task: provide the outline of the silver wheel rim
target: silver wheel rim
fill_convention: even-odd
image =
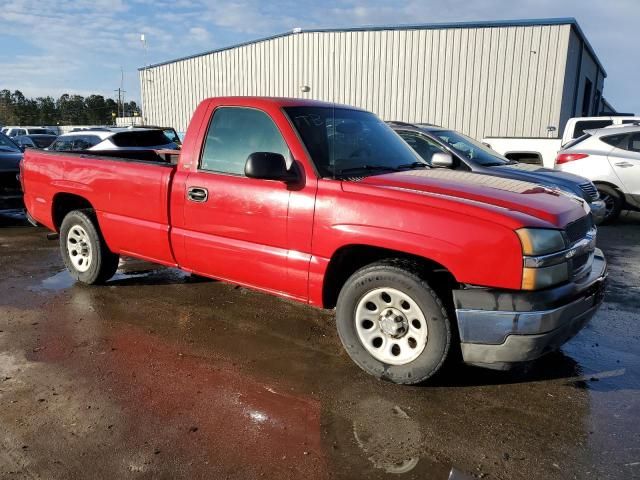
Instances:
[[[80,272],[85,272],[90,268],[92,261],[92,250],[89,236],[84,228],[78,225],[74,225],[69,231],[67,237],[67,248],[70,260],[76,270]]]
[[[404,365],[416,359],[423,351],[426,345],[428,335],[425,317],[415,301],[408,295],[396,289],[390,288],[377,288],[365,294],[357,304],[355,318],[357,334],[362,344],[373,357],[382,362],[393,365]]]
[[[607,217],[611,216],[615,206],[613,198],[609,194],[601,192],[600,193],[601,199],[604,201],[605,205],[605,217]]]

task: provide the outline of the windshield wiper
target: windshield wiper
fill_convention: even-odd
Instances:
[[[411,163],[406,164],[402,164],[397,167],[397,169],[407,169],[426,168],[431,168],[431,167],[428,163],[416,161]]]
[[[370,165],[364,164],[366,165],[361,165],[356,167],[352,167],[340,170],[336,173],[339,175],[360,171],[398,171],[398,169],[394,167],[386,166],[374,165]]]

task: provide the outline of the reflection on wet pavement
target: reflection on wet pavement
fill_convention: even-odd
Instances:
[[[427,386],[403,387],[371,379],[350,362],[339,345],[332,314],[218,282],[194,278],[181,272],[134,261],[123,262],[117,276],[103,288],[77,285],[61,266],[56,243],[45,240],[43,230],[22,227],[0,229],[0,297],[0,424],[0,476],[55,478],[85,477],[88,471],[101,478],[392,478],[441,479],[496,478],[501,479],[640,478],[640,402],[638,395],[640,315],[635,293],[639,287],[640,216],[601,230],[599,241],[611,263],[611,296],[589,326],[560,351],[516,372],[494,372],[459,365]]]

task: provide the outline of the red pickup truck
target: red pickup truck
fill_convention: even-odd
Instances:
[[[260,290],[323,308],[336,308],[337,331],[347,352],[358,365],[370,374],[398,383],[418,383],[430,377],[454,354],[471,364],[500,368],[538,357],[569,339],[589,320],[602,302],[607,262],[595,245],[595,229],[587,205],[580,199],[528,183],[469,173],[431,169],[387,126],[369,111],[306,100],[246,97],[212,98],[200,103],[193,117],[179,156],[149,152],[60,153],[28,150],[21,167],[26,206],[32,218],[60,234],[60,247],[65,264],[76,280],[89,284],[105,282],[117,271],[119,255],[135,257]]]

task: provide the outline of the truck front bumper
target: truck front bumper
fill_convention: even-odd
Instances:
[[[505,369],[517,363],[533,360],[560,347],[588,323],[603,301],[607,270],[607,264],[601,250],[596,249],[590,274],[578,282],[573,282],[543,291],[517,292],[484,288],[470,288],[453,291],[461,343],[463,360],[467,363],[497,369]]]

